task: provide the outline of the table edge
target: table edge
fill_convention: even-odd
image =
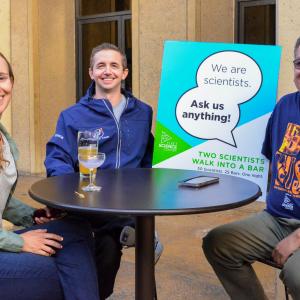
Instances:
[[[207,207],[199,209],[200,208],[192,208],[178,209],[174,210],[170,209],[163,210],[159,209],[155,210],[129,210],[107,209],[99,210],[99,208],[77,207],[70,205],[64,205],[64,207],[54,202],[45,200],[37,196],[29,188],[29,195],[35,200],[47,206],[64,210],[69,211],[94,214],[99,214],[124,215],[145,216],[158,215],[156,216],[178,215],[182,215],[197,214],[214,212],[233,209],[252,203],[262,195],[260,187],[258,185],[258,190],[256,194],[246,200],[235,203],[231,203],[222,205]]]

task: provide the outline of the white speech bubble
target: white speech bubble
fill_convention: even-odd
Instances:
[[[256,62],[248,56],[242,53],[234,51],[223,51],[212,55],[205,59],[200,65],[197,72],[197,81],[198,87],[192,89],[183,94],[179,100],[176,107],[176,115],[178,123],[187,133],[198,138],[205,139],[217,139],[233,146],[236,147],[235,139],[232,133],[238,122],[240,117],[240,110],[238,104],[245,102],[249,100],[256,95],[260,88],[262,83],[262,74],[260,69]]]

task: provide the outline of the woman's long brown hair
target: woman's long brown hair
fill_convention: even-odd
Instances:
[[[4,159],[4,142],[1,135],[0,136],[0,171],[3,170],[3,169],[8,162]],[[0,57],[7,63],[9,75],[11,81],[14,82],[14,76],[11,65],[10,64],[4,55],[0,52]]]

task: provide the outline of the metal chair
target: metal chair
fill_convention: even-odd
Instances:
[[[267,265],[281,270],[282,268],[283,267],[272,260],[270,259],[264,259],[260,258],[258,259],[257,260],[257,261]],[[285,284],[284,283],[285,295],[286,300],[289,300],[288,290]]]

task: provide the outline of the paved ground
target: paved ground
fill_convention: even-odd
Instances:
[[[165,247],[164,252],[156,268],[156,276],[158,296],[159,300],[170,299],[175,300],[190,299],[216,300],[229,299],[214,274],[211,268],[204,257],[201,249],[202,237],[212,228],[218,225],[242,218],[258,211],[264,207],[263,203],[257,202],[238,209],[222,212],[196,215],[180,216],[156,217],[156,228]],[[124,251],[121,267],[118,275],[114,293],[109,300],[129,300],[134,299],[134,248],[125,250]],[[277,278],[277,272],[276,270],[258,263],[254,266],[264,286],[269,299],[284,299],[282,295],[282,285]],[[29,198],[28,193],[28,189],[32,183],[41,178],[37,176],[21,176],[16,191],[16,195],[21,199],[37,207],[41,206]]]

